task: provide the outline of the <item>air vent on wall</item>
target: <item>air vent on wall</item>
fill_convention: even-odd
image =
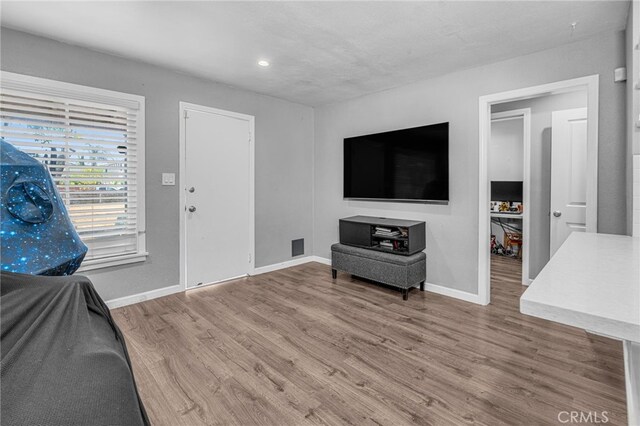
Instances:
[[[305,254],[304,253],[304,239],[299,239],[295,240],[292,240],[292,257],[294,257]]]

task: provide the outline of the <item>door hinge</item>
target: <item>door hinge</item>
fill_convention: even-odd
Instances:
[[[252,257],[251,253],[249,253],[248,258],[249,263],[251,263],[252,259]]]
[[[188,115],[188,110],[184,110],[184,119],[188,119],[189,118]]]

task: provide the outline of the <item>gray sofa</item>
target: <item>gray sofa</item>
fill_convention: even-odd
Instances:
[[[332,277],[335,279],[339,270],[353,275],[401,288],[403,299],[407,301],[409,289],[418,285],[423,292],[426,275],[426,256],[424,252],[420,252],[413,255],[407,256],[351,246],[337,243],[331,246]]]

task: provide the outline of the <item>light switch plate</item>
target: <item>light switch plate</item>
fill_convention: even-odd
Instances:
[[[170,186],[175,185],[175,173],[162,173],[162,185],[165,186]]]
[[[626,81],[627,77],[627,72],[626,67],[619,67],[621,68],[616,68],[614,71],[614,82],[621,82]]]

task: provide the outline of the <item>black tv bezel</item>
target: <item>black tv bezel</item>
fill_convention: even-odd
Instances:
[[[497,180],[495,181],[490,181],[490,188],[489,197],[491,202],[499,202],[497,201],[506,202],[515,202],[524,203],[524,181],[509,181]],[[517,184],[519,189],[518,194],[519,196],[514,199],[494,199],[494,190],[493,185],[494,183],[503,184]]]
[[[343,200],[352,201],[394,202],[399,203],[429,204],[442,205],[448,205],[450,201],[450,193],[451,171],[449,159],[450,157],[450,146],[449,142],[450,128],[450,122],[447,121],[418,126],[403,128],[368,134],[347,137],[343,138],[343,174],[342,172],[343,180],[342,184],[343,188]],[[447,200],[416,199],[382,198],[352,197],[345,197],[345,178],[346,144],[346,140],[361,137],[373,136],[382,134],[415,129],[425,127],[436,126],[446,124],[447,126]]]

